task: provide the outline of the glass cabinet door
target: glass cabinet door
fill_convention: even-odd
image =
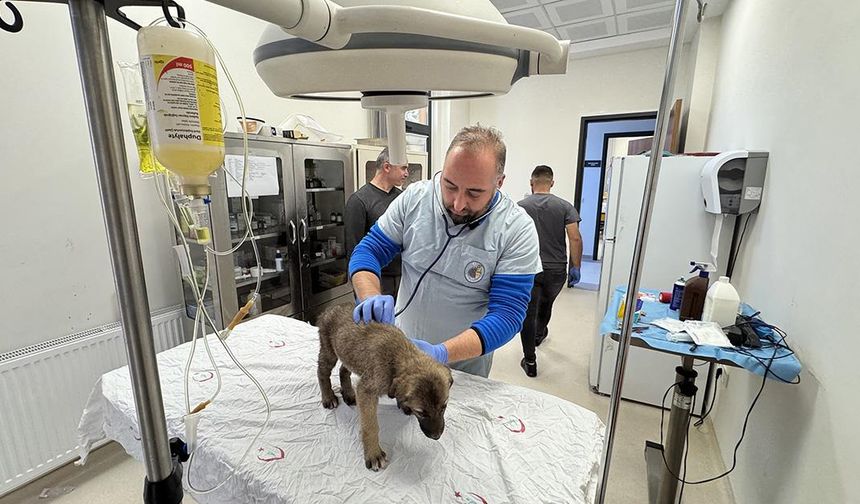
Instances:
[[[295,201],[292,194],[285,198],[284,187],[292,187],[292,171],[284,169],[282,155],[261,155],[264,151],[260,149],[253,155],[249,155],[250,170],[246,189],[252,198],[253,207],[248,206],[249,220],[244,213],[241,183],[243,156],[229,153],[225,161],[227,169],[227,216],[229,223],[230,243],[218,250],[229,249],[239,246],[232,255],[232,274],[238,306],[243,306],[254,291],[257,281],[261,277],[259,298],[248,316],[256,316],[265,312],[292,315],[300,311],[300,301],[297,297],[299,280],[294,263],[296,228],[290,218],[294,212],[287,205],[287,201]],[[250,237],[246,237],[249,225],[259,252],[259,270]]]
[[[297,176],[304,178],[304,206],[299,210],[302,217],[302,268],[305,294],[308,298],[308,308],[350,293],[351,289],[348,280],[348,262],[345,248],[344,215],[346,200],[352,192],[353,183],[349,149],[325,149],[294,146]]]
[[[425,179],[424,171],[424,167],[421,163],[409,162],[407,166],[408,170],[408,178],[400,188],[404,189],[411,183]],[[375,176],[377,165],[376,160],[372,161],[366,161],[364,166],[366,183],[369,183]]]
[[[405,189],[410,183],[422,180],[424,179],[424,169],[423,165],[417,163],[413,163],[409,162],[408,165],[408,175],[407,179],[402,186],[401,189]]]

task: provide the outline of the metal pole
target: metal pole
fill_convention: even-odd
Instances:
[[[684,22],[687,2],[692,0],[676,0],[673,27],[670,40],[667,63],[651,152],[635,246],[626,296],[626,303],[614,375],[613,387],[610,397],[610,407],[607,421],[601,468],[601,476],[597,490],[597,504],[605,503],[607,485],[620,405],[624,374],[629,348],[641,272],[642,262],[647,243],[656,184],[661,166],[664,141],[668,127],[668,117],[673,104],[673,92],[683,41]]]
[[[104,5],[96,0],[69,0],[72,27],[87,113],[116,289],[118,295],[123,329],[141,436],[147,480],[152,483],[166,480],[173,471],[153,341],[149,307],[123,138],[105,14]]]

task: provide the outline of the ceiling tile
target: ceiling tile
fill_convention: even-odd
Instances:
[[[579,42],[603,38],[613,36],[617,34],[614,19],[610,17],[598,20],[557,27],[558,32],[561,36],[574,42]]]
[[[671,6],[673,7],[675,2],[672,0],[614,0],[616,11],[619,14],[644,10],[652,9],[660,7]]]
[[[544,5],[549,16],[554,25],[558,26],[577,23],[580,22],[614,15],[614,12],[611,0],[563,0],[550,3]]]
[[[492,4],[502,13],[538,6],[539,4],[538,0],[491,0]]]
[[[521,10],[505,13],[504,15],[507,21],[511,24],[539,29],[549,28],[553,26],[543,9],[540,7],[535,7],[529,9]]]
[[[558,39],[561,40],[567,39],[564,37],[559,33],[557,29],[553,28],[547,28],[542,31],[544,31],[552,35]]]
[[[674,8],[670,7],[632,13],[624,14],[617,16],[619,33],[629,33],[668,27],[672,25]]]

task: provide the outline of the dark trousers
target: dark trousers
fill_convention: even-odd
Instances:
[[[530,362],[536,359],[535,350],[537,337],[545,335],[547,331],[547,326],[550,320],[552,312],[552,305],[566,283],[568,273],[563,270],[549,270],[536,275],[521,334],[524,358]]]

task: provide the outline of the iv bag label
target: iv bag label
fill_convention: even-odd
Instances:
[[[204,62],[190,58],[165,55],[150,55],[141,58],[141,68],[145,77],[145,87],[148,111],[157,116],[156,122],[163,130],[164,142],[176,144],[199,144],[223,146],[222,122],[215,67]]]
[[[754,200],[756,201],[761,200],[762,196],[763,188],[759,187],[750,186],[745,189],[744,199],[749,200]]]

